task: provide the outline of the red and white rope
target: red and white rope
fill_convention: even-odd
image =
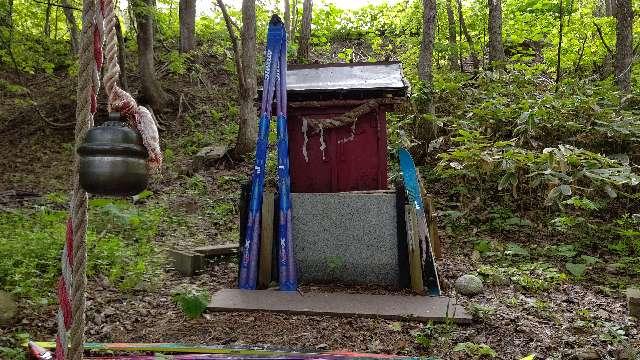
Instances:
[[[118,47],[115,27],[116,21],[114,8],[114,4],[112,0],[102,0],[103,2],[105,28],[107,28],[105,52],[105,63],[106,69],[104,77],[105,89],[108,99],[110,111],[116,111],[121,113],[128,121],[141,135],[149,156],[147,163],[152,172],[157,172],[162,164],[162,154],[160,148],[158,131],[152,115],[145,107],[138,105],[131,95],[119,87],[117,84],[121,70],[118,63]]]
[[[148,163],[150,169],[154,172],[158,171],[162,162],[158,132],[151,113],[142,106],[138,106],[132,96],[117,86],[117,81],[120,71],[117,59],[117,39],[115,33],[115,19],[114,4],[112,0],[84,0],[82,12],[82,40],[80,52],[77,97],[75,138],[76,148],[83,141],[87,131],[93,126],[93,117],[97,110],[97,96],[100,86],[100,74],[103,63],[103,53],[104,31],[107,30],[105,87],[109,103],[109,111],[119,111],[141,135],[149,154]],[[86,233],[88,220],[87,209],[88,198],[86,192],[80,187],[78,177],[78,158],[75,154],[73,181],[73,191],[70,204],[70,217],[67,223],[66,238],[61,261],[62,272],[58,284],[59,311],[57,315],[56,360],[81,360],[83,355],[85,312],[86,262]]]

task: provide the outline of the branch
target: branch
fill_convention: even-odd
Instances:
[[[234,27],[239,30],[239,27],[234,23],[232,19],[229,15],[226,6],[222,0],[216,0],[218,7],[221,9],[225,22],[232,44],[233,49],[236,68],[241,86],[244,87],[246,82],[245,79],[241,60],[240,45],[240,41],[237,35],[234,30]]]
[[[46,116],[44,114],[37,104],[37,103],[34,102],[34,106],[38,114],[45,122],[46,123],[55,128],[71,128],[75,123],[75,121],[66,123],[57,123],[52,120]]]
[[[640,43],[639,43],[635,45],[632,52],[633,56],[636,56],[637,55],[637,51],[640,46]]]
[[[72,6],[60,4],[52,3],[45,2],[36,0],[32,0],[33,2],[41,4],[50,5],[56,7],[74,10],[79,11],[81,11],[81,9]]]
[[[598,35],[602,43],[606,49],[609,54],[611,55],[614,53],[606,42],[603,36],[602,30],[600,26],[595,22],[593,22],[593,23],[597,30]]]

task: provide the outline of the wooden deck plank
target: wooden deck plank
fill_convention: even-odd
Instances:
[[[216,245],[204,246],[195,248],[191,250],[206,257],[218,256],[225,255],[229,255],[233,254],[238,253],[239,247],[237,243],[226,243],[228,244]]]
[[[271,281],[272,263],[272,255],[274,235],[275,195],[273,192],[263,192],[261,230],[258,282],[258,288],[263,289],[268,288]]]
[[[430,321],[444,321],[449,318],[456,323],[470,323],[472,318],[461,306],[455,305],[448,297],[355,294],[337,293],[309,293],[285,292],[270,290],[256,290],[222,289],[213,295],[212,300],[209,305],[209,310],[216,311],[240,312],[245,311],[262,311],[292,314],[379,318],[395,320]]]
[[[418,294],[424,294],[425,292],[422,274],[422,263],[420,257],[420,244],[416,210],[413,205],[405,205],[405,218],[407,233],[407,239],[409,259],[410,275],[410,281],[412,290]]]

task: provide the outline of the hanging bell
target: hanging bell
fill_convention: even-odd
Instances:
[[[119,113],[109,113],[109,120],[101,125],[88,130],[83,143],[78,147],[77,152],[79,156],[79,176],[80,186],[87,192],[92,194],[112,196],[128,196],[138,194],[146,188],[149,175],[146,161],[148,153],[142,142],[142,138],[138,133],[121,122]]]

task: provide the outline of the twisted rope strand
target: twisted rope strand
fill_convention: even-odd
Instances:
[[[104,4],[103,8],[105,12],[104,17],[105,26],[107,30],[105,50],[106,54],[104,81],[109,105],[109,111],[119,111],[137,131],[141,134],[144,145],[149,153],[149,157],[147,162],[150,170],[155,173],[159,171],[162,163],[162,154],[160,148],[158,131],[152,115],[146,108],[138,105],[131,95],[119,87],[117,84],[121,70],[118,63],[118,49],[117,38],[115,28],[116,20],[113,0],[101,0]]]
[[[115,21],[114,4],[112,0],[84,0],[82,12],[82,28],[78,78],[75,137],[76,148],[82,143],[87,132],[94,124],[94,115],[97,110],[97,96],[100,86],[99,77],[104,58],[103,48],[105,25],[107,30],[105,89],[109,102],[109,111],[121,111],[142,135],[144,144],[150,154],[148,162],[150,168],[156,172],[160,167],[162,160],[158,132],[150,112],[142,106],[138,106],[131,96],[116,85],[120,71],[117,59],[117,38],[115,32]],[[88,195],[79,185],[79,157],[75,154],[72,180],[73,186],[70,204],[70,217],[67,223],[66,241],[63,249],[61,262],[62,272],[58,285],[59,311],[57,315],[56,360],[82,360],[85,322],[86,263],[87,259],[86,240],[88,217]]]
[[[80,188],[78,178],[78,159],[76,154],[74,159],[73,186],[70,205],[70,218],[67,224],[67,237],[62,254],[62,273],[59,283],[58,290],[60,306],[57,318],[58,332],[56,339],[56,359],[63,360],[67,359],[81,360],[83,356],[83,348],[85,317],[86,253],[87,194]],[[99,67],[101,63],[101,52],[96,52],[96,41],[101,37],[96,35],[96,29],[94,25],[95,15],[95,2],[91,0],[85,0],[83,4],[82,17],[82,31],[79,65],[77,97],[75,139],[76,147],[80,144],[89,128],[93,125],[93,114],[97,108],[96,93],[99,88]]]

